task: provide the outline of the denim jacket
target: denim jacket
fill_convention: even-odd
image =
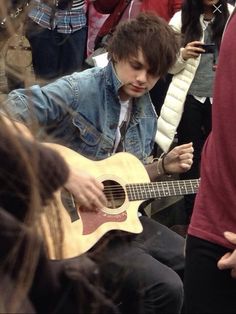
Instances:
[[[12,91],[8,96],[7,102],[7,106],[11,113],[19,120],[29,123],[34,116],[41,126],[54,126],[54,130],[53,135],[61,139],[63,144],[72,148],[84,156],[93,160],[99,160],[109,157],[113,152],[115,138],[119,120],[120,108],[118,93],[121,83],[117,77],[111,62],[104,68],[95,67],[81,72],[76,72],[71,75],[60,78],[54,82],[42,87],[35,85],[28,89],[20,89]],[[141,97],[134,99],[130,120],[123,143],[124,150],[133,154],[145,164],[147,161],[147,157],[152,153],[157,126],[157,118],[156,113],[151,101],[149,93],[147,93]]]

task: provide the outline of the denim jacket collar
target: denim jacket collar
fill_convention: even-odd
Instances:
[[[117,75],[113,64],[112,61],[109,61],[109,62],[105,69],[105,74],[107,86],[109,89],[109,87],[114,91],[117,96],[119,96],[119,90],[122,86],[122,82],[119,80]]]

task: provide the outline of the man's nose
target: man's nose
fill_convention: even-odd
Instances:
[[[147,71],[145,70],[143,70],[139,72],[137,76],[137,81],[143,83],[147,82]]]

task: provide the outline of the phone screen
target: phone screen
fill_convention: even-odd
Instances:
[[[206,54],[209,53],[207,54],[211,53],[214,54],[215,53],[216,45],[214,44],[205,44],[201,45],[201,47],[202,48],[206,51],[205,52],[201,52]]]

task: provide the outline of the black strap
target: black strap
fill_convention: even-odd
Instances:
[[[120,152],[124,151],[124,140],[127,127],[127,121],[123,121],[120,126],[119,129],[120,127],[120,133],[121,137],[119,143],[117,147],[116,152]]]
[[[57,8],[61,10],[66,10],[71,9],[71,8],[73,4],[73,0],[58,0],[57,3]]]

